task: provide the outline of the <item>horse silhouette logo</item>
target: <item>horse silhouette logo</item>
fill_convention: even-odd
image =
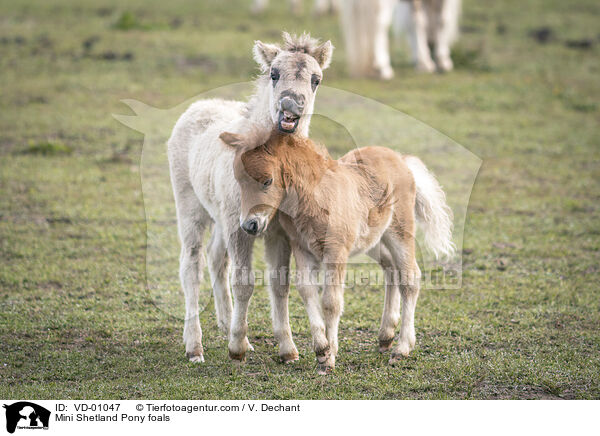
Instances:
[[[10,405],[2,405],[6,410],[6,428],[9,433],[13,434],[18,426],[18,428],[33,429],[48,429],[51,412],[45,408],[34,403],[23,401],[21,402],[17,402]]]

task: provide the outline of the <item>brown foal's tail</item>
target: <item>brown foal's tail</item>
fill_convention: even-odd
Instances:
[[[452,211],[447,204],[445,194],[435,177],[426,167],[424,163],[418,158],[413,156],[403,156],[404,161],[412,173],[416,184],[416,198],[415,211],[418,222],[422,225],[425,235],[424,239],[426,247],[434,254],[436,258],[451,256],[455,250],[455,246],[452,240]]]

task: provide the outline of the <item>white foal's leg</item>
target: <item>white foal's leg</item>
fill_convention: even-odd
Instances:
[[[274,335],[279,345],[279,355],[284,363],[292,362],[299,359],[299,354],[293,341],[291,329],[289,323],[288,299],[289,297],[289,283],[290,261],[291,251],[288,240],[283,232],[276,232],[271,228],[265,239],[265,255],[268,266],[268,275],[272,317]]]
[[[330,349],[326,334],[326,329],[321,310],[319,299],[318,273],[320,269],[317,261],[309,254],[300,249],[294,248],[294,255],[296,264],[298,279],[296,286],[304,303],[309,320],[313,344],[313,348],[320,366],[325,364],[329,358],[330,353]]]
[[[400,319],[400,307],[399,272],[395,267],[391,252],[381,243],[369,251],[368,255],[378,261],[384,273],[385,283],[385,293],[384,306],[380,328],[378,337],[379,341],[379,351],[383,352],[387,351],[391,348],[395,334],[395,330]]]
[[[225,334],[229,334],[229,328],[231,323],[232,309],[232,304],[229,280],[229,260],[227,252],[225,239],[221,227],[217,224],[215,224],[208,247],[208,263],[213,291],[215,308],[217,317],[217,322],[219,327]]]
[[[325,372],[333,370],[335,366],[335,360],[338,350],[338,335],[339,323],[343,309],[344,302],[343,295],[343,287],[346,269],[346,258],[338,262],[326,264],[325,271],[325,282],[322,299],[322,306],[326,329],[326,334],[330,349],[330,353],[329,357],[322,366],[321,370]]]
[[[231,359],[241,361],[245,360],[245,353],[250,347],[247,335],[248,328],[247,321],[247,313],[254,286],[254,277],[252,271],[252,248],[254,239],[245,234],[239,227],[229,235],[228,252],[231,260],[232,274],[232,283],[234,303],[233,312],[229,334],[229,355]]]
[[[198,201],[192,191],[182,194],[177,198],[178,228],[182,247],[180,257],[180,278],[185,298],[185,320],[183,338],[185,344],[186,356],[193,362],[203,362],[202,332],[199,319],[199,289],[204,267],[204,254],[202,250],[202,239],[205,229],[210,223],[210,218]]]
[[[417,70],[421,71],[430,72],[435,71],[435,64],[432,59],[428,44],[427,29],[427,16],[422,3],[422,0],[411,0],[412,15],[412,19],[408,30],[410,43],[414,61],[416,65]]]

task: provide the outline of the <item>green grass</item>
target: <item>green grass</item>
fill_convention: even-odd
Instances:
[[[370,398],[600,398],[600,157],[599,108],[600,42],[597,31],[600,8],[596,0],[547,0],[488,2],[465,1],[462,38],[456,50],[457,70],[449,74],[429,76],[413,72],[400,45],[394,46],[395,79],[386,83],[346,78],[343,43],[336,18],[290,17],[286,5],[275,2],[261,20],[248,16],[249,1],[133,1],[124,10],[117,1],[83,2],[0,1],[0,262],[0,398]],[[257,71],[250,54],[253,39],[275,41],[283,29],[331,38],[337,48],[323,84],[371,97],[415,117],[447,135],[484,159],[469,204],[465,230],[462,289],[445,291],[423,291],[416,311],[417,347],[412,355],[394,368],[376,350],[376,338],[383,299],[381,288],[364,286],[348,290],[341,327],[338,365],[333,376],[317,377],[305,312],[295,290],[291,297],[291,324],[302,358],[295,365],[279,365],[270,325],[268,296],[264,287],[258,287],[251,303],[249,336],[256,349],[239,369],[228,360],[226,340],[218,330],[212,305],[201,314],[207,363],[198,367],[186,361],[181,341],[182,321],[161,306],[146,288],[146,225],[138,162],[144,137],[114,120],[110,114],[127,112],[120,100],[130,97],[161,108],[170,108],[199,93],[231,83],[249,80]],[[336,129],[316,122],[313,135],[334,142]],[[543,44],[530,36],[532,30],[551,27],[553,37]],[[593,39],[591,49],[569,48],[567,40]],[[168,258],[163,266],[176,274],[177,260]],[[338,143],[331,145],[337,154],[346,148]],[[256,266],[263,265],[259,243]]]

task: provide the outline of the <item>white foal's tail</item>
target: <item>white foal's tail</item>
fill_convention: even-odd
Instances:
[[[434,254],[436,258],[451,256],[455,250],[455,246],[452,240],[452,211],[446,202],[446,197],[444,192],[432,173],[428,171],[425,165],[419,158],[412,156],[403,156],[404,161],[412,173],[416,184],[416,198],[415,211],[418,222],[422,225],[424,232],[424,239],[426,247]]]

